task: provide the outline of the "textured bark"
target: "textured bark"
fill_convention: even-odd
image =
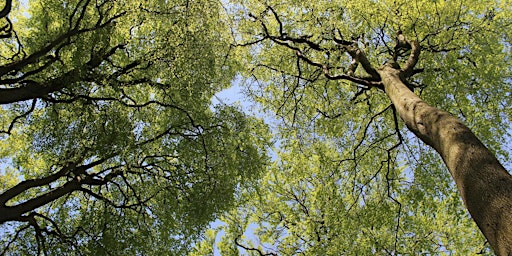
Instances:
[[[504,168],[495,157],[471,131],[459,119],[444,111],[429,105],[408,89],[400,77],[404,72],[385,64],[379,71],[385,91],[395,106],[398,113],[409,129],[423,141],[434,148],[441,156],[452,176],[467,208],[480,229],[497,255],[512,255],[512,177]]]

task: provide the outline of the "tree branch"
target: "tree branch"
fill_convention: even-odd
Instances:
[[[1,253],[0,251],[0,255],[6,255],[6,253],[9,249],[9,248],[18,238],[23,231],[29,228],[30,228],[31,225],[26,225],[18,229],[10,241],[6,243],[6,244],[3,251]]]
[[[6,206],[4,205],[0,206],[0,210],[4,213],[0,218],[0,223],[4,223],[8,221],[17,220],[24,214],[46,204],[55,200],[63,196],[72,192],[80,189],[81,185],[78,180],[75,179],[66,183],[62,186],[56,189],[50,191],[44,194],[26,201],[26,202],[20,204],[15,206]]]
[[[16,72],[27,66],[27,65],[35,63],[38,59],[44,56],[54,48],[75,36],[97,30],[105,27],[109,25],[116,19],[124,15],[127,12],[122,12],[119,14],[114,16],[103,23],[91,28],[78,29],[78,26],[72,29],[61,35],[54,40],[46,46],[37,51],[30,55],[26,58],[19,61],[0,66],[0,77],[1,77],[11,72]]]
[[[107,59],[114,54],[117,49],[124,49],[124,44],[119,44],[105,53],[100,53],[94,54],[88,62],[80,68],[76,68],[67,72],[61,76],[43,83],[38,83],[34,81],[26,81],[25,86],[14,88],[0,88],[0,104],[7,104],[16,102],[45,97],[48,94],[59,90],[73,83],[83,79],[87,70],[90,70],[100,65],[102,61]],[[2,71],[2,67],[0,67],[0,74]],[[32,58],[30,57],[25,60],[29,60]]]
[[[250,248],[239,243],[238,239],[240,238],[238,237],[236,237],[234,242],[237,246],[242,248],[246,250],[247,251],[253,251],[257,252],[260,256],[277,256],[277,254],[275,253],[264,253],[260,250],[256,248]]]
[[[4,18],[5,17],[10,13],[12,6],[12,0],[8,0],[4,1],[6,2],[4,7],[0,12],[0,18]]]
[[[381,81],[380,76],[377,71],[372,65],[366,56],[366,55],[359,47],[355,46],[349,46],[343,45],[343,47],[350,55],[353,58],[359,62],[365,71],[367,73],[371,76],[372,80]]]
[[[404,77],[409,77],[416,73],[416,71],[414,68],[417,63],[419,59],[419,56],[421,52],[421,48],[419,43],[417,41],[413,40],[412,41],[408,41],[408,42],[411,47],[411,51],[410,55],[403,68],[402,69],[402,73],[406,76]]]
[[[0,206],[5,206],[8,201],[13,198],[17,196],[21,193],[31,188],[42,186],[49,184],[64,176],[71,171],[74,167],[75,163],[69,163],[59,171],[53,174],[43,178],[26,180],[19,183],[13,187],[0,194]]]
[[[14,127],[14,126],[19,119],[26,117],[35,110],[35,107],[37,103],[37,99],[34,99],[32,102],[31,107],[29,110],[22,114],[15,117],[11,122],[7,130],[4,130],[0,131],[0,133],[5,133],[9,135],[10,135],[12,130]]]
[[[80,80],[80,72],[77,68],[67,72],[63,75],[57,78],[51,80],[43,84],[38,83],[33,81],[25,81],[27,82],[24,86],[15,88],[0,88],[0,104],[7,104],[39,98],[43,97],[49,93],[57,91],[61,89],[70,84]]]
[[[373,81],[371,77],[365,78],[358,77],[356,76],[351,76],[346,74],[336,75],[332,76],[334,75],[329,74],[329,68],[325,65],[315,62],[306,57],[299,51],[296,53],[299,58],[311,65],[314,66],[321,68],[323,71],[324,76],[330,80],[346,80],[365,86],[369,88],[375,87],[381,89],[383,89],[382,84],[378,81]]]
[[[7,207],[6,204],[9,200],[28,190],[32,188],[48,185],[53,182],[60,178],[65,176],[72,172],[77,176],[78,175],[83,173],[87,170],[93,167],[103,163],[107,160],[114,156],[110,155],[103,158],[85,165],[77,166],[77,162],[69,162],[57,172],[48,176],[42,178],[26,180],[19,183],[1,194],[0,195],[0,207]]]

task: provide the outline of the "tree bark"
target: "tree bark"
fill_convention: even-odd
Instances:
[[[23,215],[38,208],[75,191],[80,189],[81,185],[77,180],[73,180],[56,189],[44,194],[28,200],[27,201],[15,206],[0,205],[0,212],[2,212],[2,216],[0,216],[0,224],[10,221],[14,221],[18,220],[23,219]]]
[[[396,108],[397,112],[408,128],[423,141],[432,147],[439,153],[450,172],[469,212],[481,231],[487,239],[494,252],[498,255],[512,255],[512,177],[504,168],[495,157],[471,131],[471,130],[458,119],[447,112],[436,108],[427,104],[407,87],[401,78],[404,72],[391,66],[393,65],[384,65],[379,71],[385,91]]]

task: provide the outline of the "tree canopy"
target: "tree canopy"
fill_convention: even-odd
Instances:
[[[306,255],[493,254],[512,254],[512,245],[503,239],[511,236],[512,176],[496,161],[510,167],[512,11],[511,0],[457,1],[427,0],[297,1],[179,0],[111,1],[91,0],[14,2],[7,0],[0,14],[0,107],[1,121],[0,221],[2,233],[0,254],[105,254],[240,255]],[[230,86],[235,81],[243,81],[240,85],[268,118],[250,116],[238,107],[211,103],[217,93]]]
[[[211,99],[216,93],[229,86],[236,73],[235,63],[226,57],[229,50],[229,30],[222,22],[219,3],[215,1],[95,1],[88,0],[49,1],[44,0],[24,4],[8,1],[2,13],[3,31],[0,47],[1,156],[2,160],[0,206],[2,229],[0,254],[10,253],[55,255],[65,253],[87,255],[173,253],[184,254],[203,229],[233,202],[235,192],[258,176],[267,158],[265,151],[268,139],[263,122],[248,116],[235,107],[212,104]]]
[[[225,255],[236,255],[242,252],[257,255],[351,255],[446,254],[466,255],[478,253],[491,254],[489,246],[466,210],[453,180],[459,173],[452,171],[453,179],[441,158],[415,135],[434,147],[439,144],[405,121],[412,134],[400,119],[404,118],[397,105],[391,102],[387,85],[383,77],[389,68],[397,71],[402,82],[428,103],[459,118],[505,163],[510,162],[511,26],[511,1],[388,1],[236,1],[232,2],[233,23],[239,34],[235,43],[245,59],[244,76],[249,80],[251,96],[269,113],[275,113],[278,119],[275,136],[279,143],[275,159],[257,188],[246,192],[238,207],[224,218],[225,224],[215,230],[224,241],[216,246]],[[468,165],[480,165],[463,156],[454,161],[440,151],[446,164],[468,161]],[[470,193],[463,189],[463,198],[472,193],[484,195],[485,189],[476,189]],[[206,239],[199,249],[207,250],[210,239]],[[510,181],[510,175],[501,169],[504,179]],[[499,245],[510,249],[510,240]],[[498,242],[490,241],[496,251]],[[511,211],[510,204],[502,210]],[[448,113],[435,117],[436,121]],[[456,152],[450,148],[447,154]],[[491,187],[501,184],[486,184]]]

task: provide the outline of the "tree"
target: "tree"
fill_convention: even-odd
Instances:
[[[498,255],[512,255],[512,178],[494,155],[504,161],[509,160],[511,72],[511,1],[385,1],[233,1],[232,8],[237,34],[237,48],[246,59],[246,76],[251,84],[252,96],[269,112],[276,113],[280,120],[277,127],[280,148],[275,162],[256,189],[246,191],[246,196],[237,209],[225,217],[223,242],[216,246],[226,255],[237,255],[241,249],[256,255],[291,254],[321,255],[328,254],[372,255],[377,254],[439,254],[445,252],[463,255],[474,253],[490,253],[489,246]],[[206,240],[196,248],[204,250],[208,245]],[[440,162],[431,149],[437,151],[444,163]],[[251,231],[256,239],[246,236]],[[467,211],[476,224],[471,222]]]
[[[203,229],[222,211],[231,205],[237,192],[259,175],[267,159],[265,151],[268,141],[265,124],[233,107],[219,105],[213,106],[211,100],[216,93],[229,86],[236,73],[236,63],[226,57],[229,51],[229,33],[223,22],[220,3],[216,1],[101,1],[81,0],[59,1],[31,1],[26,6],[7,0],[1,12],[0,71],[1,159],[0,194],[1,254],[52,255],[71,253],[79,255],[110,254],[134,255],[138,254],[165,253],[184,254]]]

